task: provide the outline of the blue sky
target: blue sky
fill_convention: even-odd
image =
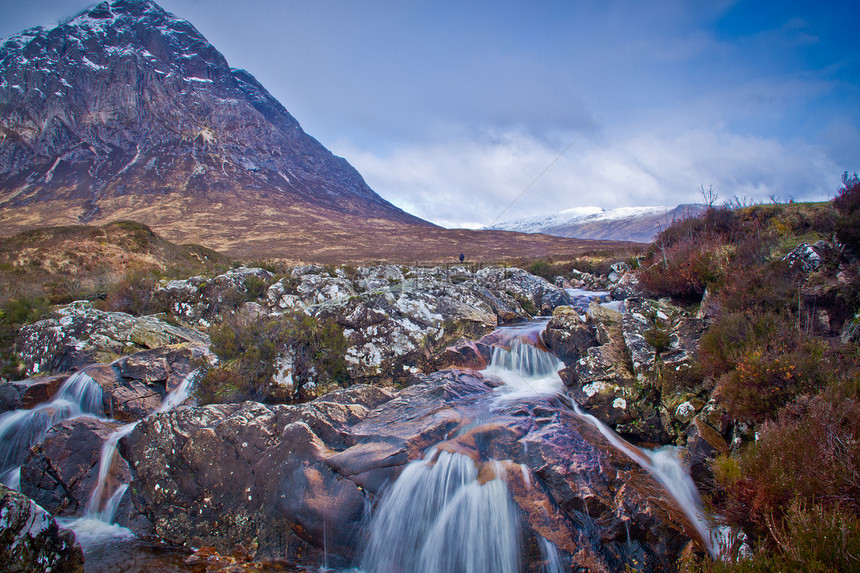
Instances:
[[[823,200],[833,196],[843,171],[860,171],[860,53],[854,33],[860,14],[859,2],[683,1],[452,2],[394,1],[291,1],[162,0],[163,8],[192,22],[234,66],[248,69],[296,117],[305,130],[337,154],[347,158],[378,193],[409,212],[447,226],[483,226],[502,219],[539,215],[576,207],[672,206],[701,199],[699,188],[712,186],[722,200]],[[50,25],[89,6],[74,0],[0,1],[0,37],[34,25]],[[529,187],[550,163],[552,167]]]

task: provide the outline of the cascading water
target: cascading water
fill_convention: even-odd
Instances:
[[[410,463],[382,498],[371,518],[369,539],[361,566],[369,573],[388,571],[461,571],[470,573],[485,571],[516,571],[520,569],[519,518],[500,469],[494,479],[481,483],[476,462],[464,455],[434,449],[423,459]],[[529,326],[516,328],[494,348],[490,364],[481,374],[503,382],[486,406],[489,414],[495,408],[530,397],[563,394],[564,387],[558,374],[563,365],[554,355],[537,347],[540,337],[534,335],[545,327],[546,320]],[[676,501],[713,555],[712,532],[702,513],[698,491],[672,448],[662,448],[652,451],[642,450],[628,443],[594,417],[585,413],[571,400],[572,410],[582,419],[595,426],[612,446],[629,457],[652,475]],[[565,566],[557,548],[541,536],[539,546],[544,572],[555,573],[564,570]],[[490,460],[484,464],[499,464]]]
[[[370,537],[363,561],[363,569],[369,573],[379,573],[391,571],[486,573],[514,573],[519,570],[519,522],[504,481],[504,474],[499,467],[492,468],[494,479],[481,483],[475,462],[464,454],[431,451],[425,458],[408,464],[379,505],[370,527]]]
[[[0,415],[0,475],[0,479],[7,485],[17,488],[21,465],[30,447],[42,441],[50,427],[58,423],[81,415],[104,416],[102,388],[88,375],[81,371],[72,375],[65,381],[51,401],[37,406],[29,410],[15,410]]]

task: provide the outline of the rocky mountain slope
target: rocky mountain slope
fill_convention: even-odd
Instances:
[[[357,221],[364,219],[419,226],[431,225],[398,209],[375,194],[345,160],[335,156],[302,130],[297,121],[247,71],[230,68],[225,59],[191,24],[172,15],[148,0],[114,0],[102,3],[51,30],[33,27],[0,43],[0,205],[6,235],[38,222],[63,224],[131,218],[147,222],[176,240],[205,242],[217,247],[229,246],[254,223],[264,227],[276,224],[283,231],[300,219]]]
[[[506,230],[527,233],[541,233],[560,237],[638,242],[649,243],[660,230],[666,228],[674,221],[696,216],[706,210],[704,205],[683,204],[671,209],[664,207],[639,207],[605,210],[595,207],[571,209],[547,216],[541,216],[507,221],[494,225],[492,229]]]
[[[149,0],[108,0],[52,29],[32,28],[6,39],[0,46],[0,233],[6,236],[36,227],[133,220],[147,224],[159,234],[176,243],[195,243],[243,257],[280,257],[300,261],[333,262],[380,260],[407,262],[448,259],[466,250],[472,261],[480,254],[501,259],[580,252],[584,246],[578,241],[549,242],[519,235],[442,229],[398,209],[377,195],[347,161],[335,156],[302,130],[298,122],[247,71],[231,68],[223,57],[191,24],[168,13]]]

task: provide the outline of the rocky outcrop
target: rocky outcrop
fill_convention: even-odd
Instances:
[[[355,540],[361,537],[365,510],[408,463],[422,458],[430,446],[468,456],[491,480],[505,466],[508,486],[523,515],[527,536],[548,538],[580,565],[599,563],[603,570],[616,570],[639,559],[655,570],[667,569],[694,534],[680,511],[645,470],[609,445],[595,428],[564,405],[548,398],[528,404],[509,402],[491,422],[481,421],[495,385],[472,371],[452,369],[417,377],[414,384],[394,395],[363,385],[333,393],[301,406],[266,406],[255,403],[187,408],[156,415],[140,423],[119,445],[134,475],[131,487],[136,508],[152,522],[156,534],[170,543],[214,547],[219,553],[230,554],[240,545],[258,558],[282,558],[315,565],[326,549],[330,565],[346,565],[356,560]]]
[[[196,330],[172,325],[153,316],[135,317],[125,313],[99,311],[86,301],[78,301],[54,312],[52,316],[22,328],[16,343],[16,348],[30,373],[68,372],[95,363],[108,363],[121,356],[144,350],[182,343],[209,344],[208,336]]]
[[[627,298],[620,313],[595,305],[589,309],[588,319],[593,326],[595,337],[601,345],[588,347],[580,358],[560,373],[570,394],[584,409],[622,434],[638,442],[653,443],[684,442],[683,432],[707,401],[698,395],[698,388],[689,388],[687,372],[693,362],[699,339],[704,331],[705,321],[688,316],[678,308],[663,302],[638,298]],[[582,325],[569,325],[561,331],[582,332]]]
[[[258,268],[239,267],[211,278],[198,276],[183,280],[175,280],[163,281],[153,293],[154,300],[177,320],[184,324],[206,328],[212,323],[222,319],[227,314],[234,311],[246,301],[259,299],[265,296],[266,288],[273,278],[272,274],[264,269]]]
[[[41,573],[47,571],[62,573],[82,573],[84,561],[83,553],[71,531],[59,529],[53,517],[33,501],[21,494],[0,485],[0,569],[10,573]]]

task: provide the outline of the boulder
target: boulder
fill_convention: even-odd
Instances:
[[[454,367],[481,370],[486,368],[490,361],[492,354],[492,348],[485,344],[467,339],[460,339],[451,346],[447,347],[441,352],[434,355],[432,362],[434,369],[441,369]]]
[[[19,493],[0,485],[0,569],[9,573],[40,573],[47,571],[62,573],[79,573],[84,571],[84,559],[82,549],[76,541],[73,532],[60,529],[52,516],[32,500]]]
[[[208,349],[200,345],[183,344],[185,345],[167,346],[141,352],[119,359],[109,364],[97,364],[89,366],[83,370],[101,386],[104,393],[104,407],[107,415],[117,420],[128,422],[141,419],[161,408],[165,397],[174,390],[189,376],[196,371],[208,356]]]
[[[549,349],[568,366],[579,360],[584,355],[588,349],[597,343],[593,330],[581,317],[577,309],[567,306],[554,308],[552,316],[543,334],[544,341]]]
[[[88,301],[78,301],[54,312],[52,317],[22,327],[15,346],[30,373],[66,372],[80,369],[92,363],[107,363],[123,355],[164,346],[189,342],[208,346],[209,342],[207,335],[193,329],[172,325],[153,316],[135,317],[126,313],[98,311]]]
[[[253,402],[182,409],[149,417],[120,442],[120,450],[131,466],[134,477],[132,484],[134,506],[151,520],[155,533],[170,543],[195,547],[210,546],[227,555],[242,546],[253,556],[319,563],[326,549],[330,555],[352,555],[352,543],[367,500],[367,492],[332,470],[325,460],[334,452],[329,448],[342,448],[356,443],[345,429],[367,415],[369,409],[391,399],[391,395],[376,388],[356,386],[299,406],[265,406]]]
[[[116,422],[84,416],[62,422],[52,427],[40,444],[32,448],[21,469],[21,491],[55,516],[81,516],[85,514],[91,496],[98,483],[100,456],[105,443],[122,424]],[[127,466],[120,456],[115,456],[107,480],[106,493],[112,492],[118,484],[127,483],[130,478]]]
[[[68,375],[63,374],[51,376],[40,376],[18,381],[9,381],[0,383],[0,413],[18,409],[29,409],[41,403],[50,401],[54,394]]]

